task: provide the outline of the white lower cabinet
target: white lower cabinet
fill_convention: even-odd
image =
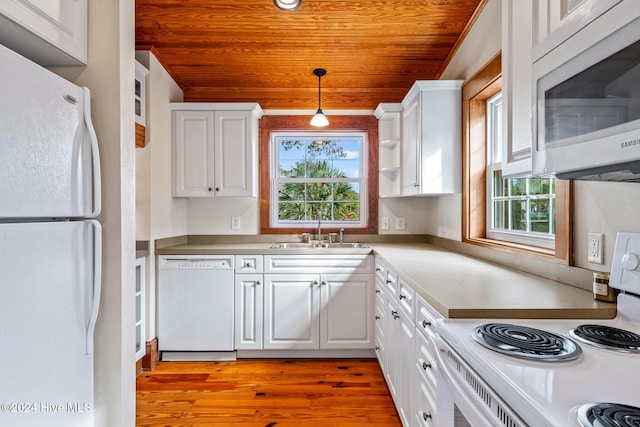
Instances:
[[[347,350],[374,349],[375,329],[373,320],[374,306],[374,290],[373,259],[372,255],[346,255],[342,256],[328,255],[272,255],[258,256],[236,255],[235,296],[235,346],[237,350],[293,350],[334,349]]]
[[[442,317],[422,298],[416,295],[416,330],[414,368],[413,373],[414,379],[413,394],[414,398],[413,409],[415,425],[421,427],[438,426],[438,412],[437,401],[438,385],[437,381],[439,368],[436,361],[436,350],[433,339],[436,335],[435,324],[436,319]]]
[[[381,326],[377,336],[376,349],[382,370],[402,423],[406,427],[410,426],[413,419],[413,408],[414,372],[413,367],[415,355],[415,340],[416,332],[414,316],[414,291],[403,281],[398,279],[397,274],[388,268],[381,262],[377,260],[376,265],[377,280],[376,287],[376,324]]]
[[[369,274],[266,274],[265,279],[264,318],[264,349],[360,349],[373,348],[373,326],[371,320],[373,309],[373,277]]]
[[[433,339],[436,335],[435,324],[436,319],[442,317],[402,278],[380,260],[376,258],[375,313],[374,320],[376,325],[375,348],[378,360],[402,423],[404,427],[428,427],[437,426],[437,376],[438,370]]]
[[[236,349],[263,349],[263,343],[263,275],[261,274],[236,274],[235,279],[235,297],[234,340]]]

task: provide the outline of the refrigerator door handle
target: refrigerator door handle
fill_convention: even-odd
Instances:
[[[84,110],[83,114],[85,125],[89,134],[91,146],[93,173],[93,211],[89,214],[88,218],[95,218],[101,213],[101,175],[99,151],[97,136],[92,122],[91,111],[90,92],[88,88],[83,87],[83,101]]]
[[[91,309],[87,328],[86,341],[86,351],[88,355],[94,352],[94,333],[99,309],[101,289],[102,265],[102,237],[101,226],[99,222],[95,220],[87,220],[94,228],[94,266],[93,289],[93,293]]]

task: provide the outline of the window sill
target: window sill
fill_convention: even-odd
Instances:
[[[560,264],[569,265],[564,259],[557,258],[553,249],[544,248],[509,242],[488,239],[479,237],[477,238],[462,239],[463,243],[470,244],[485,248],[509,253],[524,256],[540,259]]]

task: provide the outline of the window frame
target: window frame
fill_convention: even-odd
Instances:
[[[309,116],[283,115],[265,115],[260,120],[259,160],[260,194],[260,234],[295,234],[312,231],[317,228],[317,224],[305,226],[285,227],[273,227],[271,218],[272,214],[271,198],[272,186],[271,178],[272,160],[270,151],[271,147],[272,133],[294,132],[303,133],[314,133],[319,131],[317,127],[309,125]],[[367,185],[366,194],[367,213],[365,226],[349,228],[349,233],[360,234],[377,234],[378,212],[378,120],[373,116],[355,116],[330,116],[330,124],[320,131],[326,133],[343,132],[355,133],[361,132],[366,134],[366,152],[363,156],[367,165],[366,178]],[[324,232],[338,232],[341,227],[328,225],[322,228]]]
[[[475,74],[464,83],[462,88],[463,146],[462,242],[496,250],[539,258],[568,265],[572,264],[573,191],[573,182],[556,179],[556,213],[555,224],[556,228],[555,247],[551,249],[538,247],[525,244],[491,239],[487,237],[486,205],[487,199],[486,175],[487,171],[486,108],[486,101],[502,89],[501,74],[501,54],[499,53]]]
[[[279,168],[277,141],[281,138],[289,137],[293,139],[300,138],[306,139],[317,138],[323,138],[336,140],[347,139],[359,140],[361,153],[359,161],[359,178],[319,178],[296,179],[295,182],[357,182],[360,188],[360,221],[331,221],[323,218],[324,229],[334,227],[348,229],[361,228],[367,223],[368,211],[367,195],[368,182],[367,177],[368,173],[367,156],[368,152],[367,133],[359,131],[343,131],[339,132],[331,131],[317,130],[309,132],[298,131],[294,132],[271,132],[270,164],[271,197],[270,204],[271,208],[270,217],[270,226],[274,228],[311,227],[317,227],[317,220],[295,221],[282,221],[278,219],[279,200],[278,191],[279,184],[283,182],[290,182],[290,179],[280,177],[278,172]]]

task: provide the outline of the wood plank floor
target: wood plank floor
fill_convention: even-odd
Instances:
[[[162,362],[154,371],[141,373],[137,379],[137,426],[200,427],[213,425],[231,427],[308,427],[312,426],[349,427],[363,426],[402,427],[376,359],[355,360],[351,359],[244,359],[230,362]]]

